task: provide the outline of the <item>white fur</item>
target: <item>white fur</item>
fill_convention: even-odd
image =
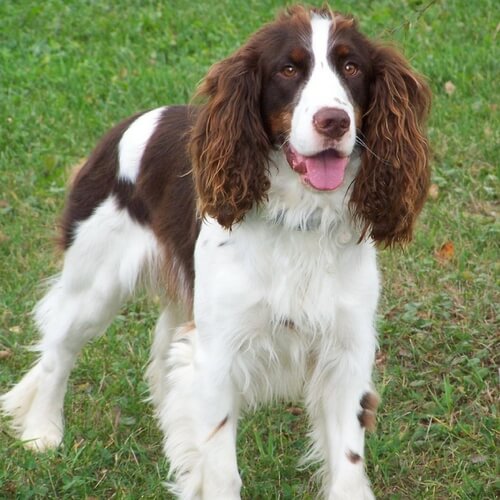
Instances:
[[[177,383],[195,387],[193,395],[169,399],[162,411],[162,417],[171,409],[195,421],[183,436],[199,436],[193,445],[201,456],[198,460],[209,465],[221,454],[219,441],[207,438],[224,418],[229,415],[228,427],[237,421],[236,409],[241,405],[254,407],[259,403],[273,399],[297,400],[304,397],[314,425],[312,435],[314,442],[310,457],[325,461],[325,487],[331,498],[348,498],[352,492],[364,492],[349,498],[371,498],[362,463],[352,464],[348,458],[349,451],[363,456],[363,431],[357,418],[363,394],[371,390],[370,378],[376,343],[373,320],[377,302],[379,284],[374,247],[369,243],[356,244],[356,236],[347,244],[339,243],[320,230],[312,231],[288,230],[255,215],[229,234],[212,220],[203,225],[196,250],[195,320],[198,329],[191,342],[193,349],[189,380]],[[228,466],[210,471],[219,487],[237,484],[238,478],[232,460],[234,443],[228,430],[224,459],[218,458]],[[166,449],[174,470],[183,470],[168,445],[169,436],[178,436],[182,429],[165,422],[167,434]],[[338,230],[346,222],[338,221]],[[179,458],[180,463],[187,459],[184,455]],[[206,494],[205,498],[219,498]]]
[[[142,279],[150,283],[150,277],[158,274],[159,251],[157,242],[150,229],[144,227],[133,221],[125,210],[120,210],[113,198],[108,198],[97,209],[91,217],[79,225],[74,241],[66,252],[62,273],[53,279],[45,296],[38,304],[34,312],[35,319],[42,336],[36,348],[40,353],[39,360],[17,385],[0,399],[3,410],[13,417],[13,424],[20,437],[30,447],[41,450],[57,446],[61,442],[63,430],[63,401],[69,374],[80,350],[87,341],[103,333],[118,311],[119,307],[132,293]]]
[[[119,178],[134,183],[139,172],[143,152],[162,115],[166,108],[162,107],[152,110],[138,117],[128,128],[124,133],[119,144]]]
[[[350,128],[335,145],[336,149],[345,156],[350,155],[354,147],[356,137],[354,108],[343,85],[328,59],[328,50],[331,43],[330,36],[330,29],[332,25],[332,21],[316,15],[311,19],[312,37],[312,50],[315,64],[310,76],[303,90],[292,117],[292,128],[290,138],[290,142],[300,154],[308,156],[314,155],[325,149],[324,138],[311,125],[314,114],[323,108],[337,108],[345,111],[350,119]]]
[[[184,499],[203,498],[239,498],[239,479],[235,458],[235,433],[240,407],[246,408],[275,399],[296,400],[304,398],[313,424],[313,445],[308,458],[325,461],[325,491],[328,498],[373,498],[361,462],[354,464],[347,459],[349,451],[363,456],[363,430],[358,423],[361,396],[371,389],[370,377],[376,342],[373,319],[377,302],[379,281],[374,248],[369,242],[357,245],[355,240],[342,246],[320,231],[291,231],[255,216],[229,233],[210,220],[203,225],[196,249],[195,328],[181,328],[176,335],[168,359],[167,392],[158,409],[160,424],[165,433],[165,451],[171,462],[171,470],[177,481],[172,490]]]

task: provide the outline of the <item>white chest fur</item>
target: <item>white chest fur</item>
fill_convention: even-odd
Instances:
[[[306,374],[309,356],[327,344],[336,345],[340,351],[367,338],[373,339],[372,325],[377,302],[379,285],[375,250],[369,242],[358,243],[348,228],[340,224],[330,236],[315,230],[307,231],[291,230],[256,216],[229,232],[210,219],[204,223],[196,246],[195,319],[200,335],[212,338],[229,350],[236,365],[233,369],[251,404],[254,398],[252,388],[260,387],[255,399],[263,399],[262,389],[268,384],[274,384],[264,391],[270,396],[297,397]],[[293,372],[293,376],[287,376],[287,371]],[[361,327],[356,327],[359,318]],[[253,359],[248,364],[247,356]]]
[[[281,226],[255,218],[229,232],[211,220],[204,223],[198,240],[195,257],[196,271],[195,314],[199,314],[199,307],[206,305],[219,309],[230,306],[240,311],[257,306],[262,309],[261,314],[267,309],[268,318],[275,322],[292,320],[301,330],[328,331],[333,327],[336,307],[360,308],[360,313],[371,312],[376,306],[379,285],[375,250],[370,242],[358,243],[347,227],[340,225],[333,235],[326,235],[314,230],[309,231],[289,230]],[[220,303],[212,301],[216,296]]]

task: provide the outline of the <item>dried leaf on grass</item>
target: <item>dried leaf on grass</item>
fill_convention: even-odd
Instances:
[[[436,259],[441,262],[447,262],[454,258],[455,252],[455,246],[453,242],[449,241],[445,243],[435,252]]]

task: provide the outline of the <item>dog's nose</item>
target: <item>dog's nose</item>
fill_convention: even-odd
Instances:
[[[313,117],[313,124],[315,129],[321,134],[333,139],[339,139],[349,130],[350,124],[350,119],[348,114],[342,109],[336,108],[325,107],[316,112]]]

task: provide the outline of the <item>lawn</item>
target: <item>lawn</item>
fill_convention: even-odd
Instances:
[[[382,397],[377,430],[367,439],[367,462],[377,498],[405,499],[491,499],[500,497],[498,454],[499,435],[498,402],[499,331],[497,319],[499,262],[498,183],[499,130],[498,107],[500,7],[494,0],[479,1],[362,0],[335,2],[335,9],[356,14],[365,33],[398,43],[417,69],[428,77],[435,96],[428,130],[434,151],[432,189],[413,243],[405,250],[382,251],[379,257],[385,284],[379,311],[380,350],[377,359],[376,384]],[[52,250],[70,168],[84,159],[103,132],[120,119],[139,110],[164,104],[186,102],[210,65],[230,53],[284,4],[274,0],[195,2],[185,0],[145,1],[3,0],[0,5],[0,392],[4,392],[32,363],[35,355],[25,348],[37,337],[29,313],[41,293],[38,283],[58,269],[61,256]],[[121,312],[106,336],[87,347],[72,375],[65,407],[67,426],[63,448],[45,455],[33,455],[12,437],[4,420],[0,420],[0,498],[163,498],[167,466],[161,451],[161,437],[152,416],[143,377],[157,305],[140,298]],[[240,424],[239,457],[245,499],[311,499],[317,492],[310,470],[297,469],[298,459],[306,446],[307,421],[298,403],[279,405],[245,417]]]

